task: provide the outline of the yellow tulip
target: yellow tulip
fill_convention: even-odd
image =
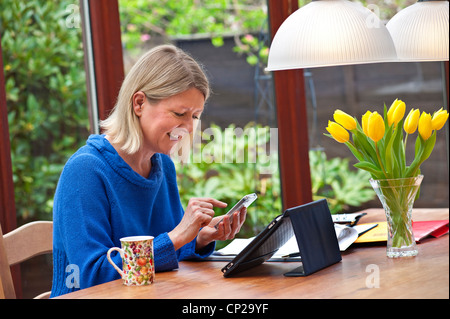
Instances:
[[[348,131],[343,128],[342,126],[337,123],[330,121],[328,123],[328,127],[326,127],[326,129],[332,136],[336,141],[340,143],[344,143],[348,141],[349,139],[349,135]]]
[[[333,116],[335,121],[346,129],[352,131],[350,130],[354,130],[357,126],[356,120],[351,116],[344,112],[338,109],[338,110],[335,111]]]
[[[377,142],[383,138],[385,131],[385,124],[383,119],[381,115],[376,112],[373,112],[370,116],[368,120],[368,127],[367,129],[369,138],[370,138],[375,142]]]
[[[406,106],[404,102],[400,100],[396,99],[392,104],[387,113],[388,121],[388,125],[390,126],[394,123],[396,126],[398,123],[403,117],[405,113]]]
[[[368,111],[362,116],[362,128],[365,135],[368,136],[368,120],[372,112]]]
[[[447,120],[449,115],[447,111],[441,108],[441,109],[434,114],[432,118],[432,129],[435,130],[440,130],[444,125]]]
[[[433,130],[432,127],[432,118],[430,114],[423,112],[422,113],[419,119],[418,127],[419,133],[424,140],[427,140],[431,135]]]
[[[420,114],[420,110],[418,109],[414,110],[414,107],[409,113],[405,120],[404,125],[404,129],[406,133],[411,134],[415,132],[417,128],[419,120]]]

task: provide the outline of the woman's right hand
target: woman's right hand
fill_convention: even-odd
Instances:
[[[208,226],[215,214],[213,207],[225,208],[227,204],[212,198],[191,198],[186,209],[183,217],[180,223],[170,232],[168,234],[174,246],[175,250],[177,250],[194,239],[198,234],[199,230],[203,227]]]

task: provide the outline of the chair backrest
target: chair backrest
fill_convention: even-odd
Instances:
[[[28,223],[4,235],[3,234],[0,225],[0,298],[14,299],[16,297],[10,269],[10,266],[20,263],[35,256],[52,252],[53,240],[52,236],[53,232],[53,223],[50,221],[37,221]],[[47,298],[51,294],[47,292],[36,297],[38,298]]]

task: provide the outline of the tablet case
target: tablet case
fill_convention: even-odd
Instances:
[[[336,263],[342,260],[338,242],[333,222],[326,199],[322,199],[299,207],[289,214],[290,216],[302,261],[302,265],[295,269],[285,274],[285,276],[306,276],[326,267]]]
[[[277,217],[248,245],[230,262],[222,269],[224,277],[230,277],[245,270],[256,266],[263,263],[274,255],[278,249],[286,243],[292,236],[296,236],[298,246],[301,259],[301,265],[293,270],[285,274],[285,276],[306,276],[328,266],[338,262],[342,259],[341,256],[334,226],[326,200],[322,199],[311,203],[288,209],[281,215]]]

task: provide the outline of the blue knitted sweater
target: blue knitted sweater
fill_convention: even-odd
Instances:
[[[120,247],[120,238],[128,236],[147,235],[154,236],[155,271],[165,271],[178,268],[178,261],[209,256],[213,251],[215,246],[213,242],[199,252],[195,251],[195,239],[176,251],[167,233],[179,224],[184,213],[179,196],[174,165],[168,156],[156,153],[151,159],[152,169],[147,179],[134,172],[102,135],[91,135],[87,141],[86,145],[79,149],[67,162],[62,173],[55,193],[53,217],[54,228],[53,235],[53,272],[52,297],[120,278],[119,273],[109,264],[106,254],[110,247]],[[120,254],[111,253],[112,260],[121,268],[122,264]]]

